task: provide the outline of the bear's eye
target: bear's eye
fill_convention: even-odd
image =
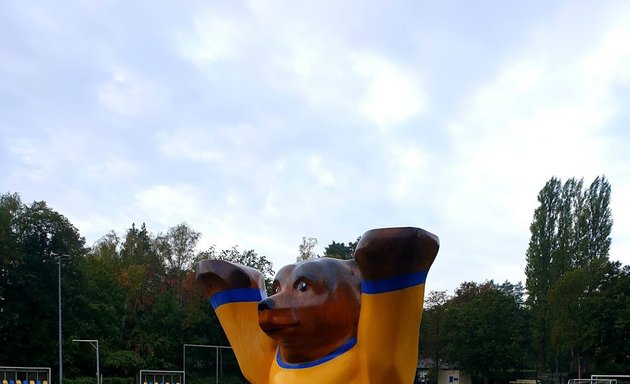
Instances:
[[[307,287],[307,284],[304,282],[300,282],[297,286],[297,290],[301,292],[302,292],[306,291]]]

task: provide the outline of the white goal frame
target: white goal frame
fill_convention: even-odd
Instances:
[[[601,379],[597,378],[599,379],[569,379],[567,383],[568,384],[617,384],[617,381],[614,379]]]
[[[145,369],[139,371],[138,380],[138,384],[150,383],[157,384],[167,383],[172,384],[185,384],[185,372],[183,371],[154,370]],[[145,379],[149,376],[153,376],[153,380],[151,381]],[[156,380],[156,378],[160,378],[162,380]],[[179,380],[174,380],[174,378],[179,378]]]
[[[594,381],[610,380],[614,382],[614,384],[617,384],[620,378],[622,381],[626,381],[630,382],[630,375],[602,375],[598,374],[596,375],[591,375],[591,380]]]
[[[13,380],[15,384],[19,379],[24,384],[29,384],[31,381],[43,383],[45,380],[48,384],[52,384],[51,372],[51,368],[47,367],[20,367],[0,366],[0,371],[1,381],[3,384],[5,380],[9,383]],[[45,376],[42,378],[39,376]]]

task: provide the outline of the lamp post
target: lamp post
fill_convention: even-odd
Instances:
[[[70,256],[66,254],[58,254],[51,252],[51,255],[56,257],[58,261],[58,328],[59,360],[59,384],[63,384],[62,380],[63,374],[63,366],[62,343],[62,325],[61,294],[61,260],[63,256],[67,258]]]
[[[96,349],[96,374],[97,384],[100,384],[100,374],[99,365],[100,367],[99,360],[99,342],[100,341],[96,340],[72,339],[74,340],[71,341],[76,342],[86,342]]]
[[[216,350],[216,379],[215,383],[218,383],[219,369],[219,350],[222,349],[230,349],[232,348],[228,346],[210,345],[188,344],[184,344],[183,347],[183,362],[182,369],[184,372],[184,383],[182,384],[185,384],[185,367],[186,351],[186,347],[207,348],[215,348]]]

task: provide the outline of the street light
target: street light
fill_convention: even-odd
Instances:
[[[230,349],[232,348],[228,346],[210,345],[188,344],[184,344],[183,347],[183,362],[182,369],[184,372],[184,383],[182,384],[185,384],[185,365],[186,351],[186,347],[209,348],[215,348],[216,350],[216,379],[215,383],[218,383],[219,369],[219,350],[222,349]]]
[[[59,348],[59,384],[63,384],[62,380],[63,374],[62,349],[62,329],[61,292],[61,261],[62,257],[69,258],[69,255],[65,254],[58,254],[51,252],[51,255],[56,257],[58,261],[58,334],[59,342],[58,340]]]
[[[99,359],[99,341],[97,340],[90,340],[76,339],[71,340],[74,342],[85,342],[90,343],[90,345],[96,349],[96,372],[97,384],[100,384],[100,380]]]

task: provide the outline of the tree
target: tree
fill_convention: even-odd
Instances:
[[[191,228],[186,223],[182,223],[174,227],[169,228],[166,234],[159,234],[156,239],[156,246],[167,268],[171,271],[183,271],[191,266],[195,256],[196,251],[196,247],[200,238],[201,234]]]
[[[506,290],[490,281],[483,284],[468,283],[459,290],[459,294],[465,294],[465,297],[454,297],[447,305],[447,313],[445,325],[448,359],[452,362],[458,362],[461,369],[483,378],[485,382],[507,379],[511,370],[522,369],[527,348],[525,335],[527,323],[524,309],[518,303],[523,300],[505,292]]]
[[[420,345],[420,355],[430,358],[434,364],[431,376],[436,379],[438,378],[438,371],[444,359],[445,351],[447,347],[445,327],[447,304],[450,298],[446,291],[431,291],[428,295],[425,301],[425,309],[422,317]]]
[[[581,365],[581,357],[583,353],[583,347],[582,338],[586,324],[581,312],[585,294],[587,293],[589,277],[586,268],[578,268],[570,271],[561,276],[552,286],[548,295],[548,302],[551,309],[549,318],[550,322],[550,331],[551,342],[559,351],[564,350],[569,350],[575,364],[572,372],[582,372]],[[561,359],[558,353],[555,359]],[[560,362],[556,362],[557,368]]]
[[[607,180],[603,177],[597,177],[585,192],[585,199],[586,205],[582,214],[586,217],[581,221],[586,224],[584,230],[585,234],[583,239],[584,243],[577,254],[580,258],[576,260],[576,264],[581,265],[588,265],[598,260],[606,260],[608,259],[611,240],[610,236],[613,224],[610,206],[611,188]]]
[[[214,245],[207,250],[202,252],[197,256],[196,260],[213,259],[223,260],[248,266],[262,272],[265,278],[265,284],[267,289],[271,288],[272,279],[275,273],[273,269],[273,264],[264,256],[260,256],[253,250],[249,250],[241,252],[239,251],[237,246],[234,246],[230,249],[217,252]]]
[[[527,261],[525,273],[527,278],[526,287],[529,295],[528,300],[532,312],[534,323],[534,338],[538,351],[538,361],[541,367],[546,364],[547,352],[549,337],[547,296],[551,282],[555,278],[552,274],[553,255],[557,252],[557,243],[558,213],[561,202],[561,183],[559,179],[552,178],[545,185],[538,195],[539,206],[534,213],[534,219],[530,227],[531,235],[526,255]]]
[[[125,328],[125,302],[127,292],[119,282],[120,260],[117,250],[120,241],[114,232],[110,232],[97,241],[85,258],[81,259],[78,266],[80,273],[79,284],[81,289],[72,299],[71,303],[75,319],[68,322],[68,338],[75,339],[98,338],[101,344],[101,372],[106,376],[123,375],[134,371],[137,366],[130,367],[122,365],[120,358],[114,367],[111,362],[119,354],[125,354],[125,342],[128,335]],[[69,364],[68,373],[88,375],[93,371],[93,358],[85,353],[84,347],[76,344],[71,345],[65,354],[73,364]],[[129,352],[135,354],[135,359],[142,363],[142,358],[134,352]]]
[[[359,237],[355,242],[349,242],[347,246],[343,243],[338,243],[334,241],[330,244],[324,249],[324,257],[338,258],[339,259],[349,260],[354,258],[354,252],[358,243],[360,239]]]
[[[5,313],[6,298],[4,299],[6,287],[10,282],[9,277],[15,264],[19,262],[18,247],[18,235],[15,230],[18,218],[21,216],[21,212],[24,208],[19,195],[17,194],[0,195],[0,280],[3,284],[0,284],[0,313]]]
[[[552,341],[559,347],[570,352],[566,359],[571,372],[577,372],[579,378],[585,371],[626,371],[630,365],[630,316],[630,267],[621,268],[620,262],[607,261],[601,264],[592,263],[588,266],[579,267],[568,272],[552,287],[549,296],[549,303],[555,308],[552,312]]]
[[[56,361],[58,328],[57,307],[58,262],[55,254],[68,255],[61,263],[63,340],[65,379],[71,381],[73,376],[92,376],[94,362],[92,354],[86,354],[83,346],[69,340],[95,338],[100,341],[101,371],[107,377],[121,377],[120,381],[131,384],[131,380],[122,379],[148,366],[178,368],[181,361],[181,343],[186,342],[200,344],[226,345],[227,341],[212,310],[196,285],[194,271],[190,268],[191,262],[207,255],[194,249],[200,234],[182,223],[154,237],[143,224],[139,229],[134,223],[121,238],[112,230],[87,249],[78,231],[64,216],[48,207],[44,201],[23,204],[18,194],[0,194],[0,315],[0,365],[15,366],[49,366]],[[271,262],[251,250],[241,252],[234,247],[213,255],[258,268],[269,278],[273,273]]]
[[[295,261],[302,261],[319,257],[314,250],[318,242],[316,238],[312,237],[307,238],[302,236],[302,242],[299,246],[299,254]]]
[[[618,262],[606,262],[600,270],[596,279],[597,283],[583,299],[580,315],[587,321],[582,338],[584,356],[590,365],[590,372],[628,372],[630,368],[630,265],[623,266]]]
[[[566,337],[561,335],[569,329],[554,330],[552,335],[551,327],[554,322],[561,324],[566,315],[562,310],[563,306],[550,305],[549,300],[552,295],[557,302],[559,292],[578,288],[575,280],[562,277],[576,269],[586,268],[587,276],[595,276],[595,270],[608,260],[608,253],[611,243],[612,215],[609,207],[611,188],[604,176],[596,178],[587,190],[583,190],[583,181],[572,178],[562,185],[559,179],[553,178],[548,181],[538,195],[539,207],[535,210],[533,222],[530,227],[531,235],[527,254],[526,277],[526,287],[529,295],[528,301],[534,321],[533,331],[538,349],[538,362],[543,369],[549,362],[548,348],[551,342],[555,350],[554,360],[558,372],[561,354],[575,353],[576,343],[566,343]],[[587,288],[596,282],[583,282]]]
[[[7,194],[0,197],[0,248],[8,252],[2,255],[1,273],[3,278],[1,293],[2,298],[0,324],[2,347],[0,351],[0,364],[23,365],[50,365],[50,351],[57,350],[58,325],[57,320],[58,306],[58,262],[55,255],[69,255],[63,260],[61,269],[62,301],[62,321],[67,322],[72,330],[73,305],[68,305],[74,296],[79,292],[77,263],[86,251],[83,239],[76,228],[62,215],[48,207],[44,201],[34,202],[30,205],[23,204],[17,194]]]

